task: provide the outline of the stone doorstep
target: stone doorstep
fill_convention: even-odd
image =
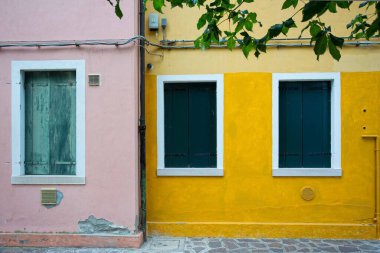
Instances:
[[[143,243],[143,235],[141,231],[132,235],[115,235],[93,234],[70,234],[48,233],[0,233],[0,247],[73,247],[108,248],[140,248]]]

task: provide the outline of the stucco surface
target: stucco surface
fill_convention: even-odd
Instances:
[[[45,48],[0,48],[0,231],[7,232],[21,231],[34,232],[78,232],[78,221],[87,219],[90,215],[105,219],[134,231],[138,212],[138,138],[137,134],[138,114],[138,48],[132,44],[128,46],[88,46],[59,48],[55,47]],[[85,97],[86,101],[85,124],[86,140],[85,144],[86,156],[86,185],[11,185],[11,84],[11,69],[11,62],[15,60],[84,60],[86,68],[86,80]],[[134,2],[125,3],[124,8],[125,17],[121,22],[117,19],[111,6],[105,1],[50,1],[38,0],[36,1],[3,1],[0,11],[0,41],[19,40],[37,40],[102,39],[128,38],[137,34],[137,7]],[[65,196],[59,206],[48,209],[40,204],[40,189],[46,187],[56,187]],[[87,74],[101,74],[102,84],[98,87],[90,87],[87,83]]]
[[[174,235],[208,236],[267,236],[271,237],[292,236],[375,238],[375,227],[372,220],[374,216],[374,142],[360,138],[363,134],[378,133],[379,95],[380,73],[341,73],[342,159],[343,177],[272,177],[272,157],[271,93],[271,73],[225,73],[224,78],[224,177],[156,177],[156,131],[155,126],[156,114],[155,110],[156,82],[155,76],[147,76],[147,115],[148,131],[147,135],[148,159],[148,220],[151,233]],[[312,186],[317,194],[314,200],[307,202],[300,197],[300,190],[305,186]]]

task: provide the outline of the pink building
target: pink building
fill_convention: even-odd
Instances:
[[[139,246],[142,242],[142,235],[139,229],[140,220],[139,177],[139,138],[138,134],[139,106],[139,80],[138,13],[138,1],[125,1],[123,6],[124,16],[122,20],[117,19],[108,1],[74,0],[35,1],[5,0],[0,10],[0,125],[0,232],[0,245],[13,246],[23,244],[34,246],[43,245],[80,246]],[[94,241],[93,233],[98,235]]]

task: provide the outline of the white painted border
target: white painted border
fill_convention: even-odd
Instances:
[[[224,113],[224,76],[221,74],[213,74],[209,75],[162,75],[157,77],[157,175],[160,176],[224,176],[223,165],[223,137],[224,129],[223,131]],[[186,83],[193,82],[216,82],[217,124],[217,168],[165,168],[164,156],[165,152],[164,120],[164,84],[171,83],[182,83],[180,82]]]
[[[281,74],[272,74],[272,176],[342,176],[341,161],[341,88],[340,73],[291,73]],[[331,81],[331,155],[331,168],[279,168],[279,81],[315,81],[317,80]]]
[[[53,60],[51,61],[12,61],[12,180],[12,184],[85,184],[85,77],[85,60]],[[57,175],[51,176],[41,176],[25,175],[24,160],[25,156],[24,152],[25,142],[25,114],[24,91],[23,87],[24,75],[24,71],[43,71],[47,70],[76,70],[76,160],[76,176],[61,176]]]

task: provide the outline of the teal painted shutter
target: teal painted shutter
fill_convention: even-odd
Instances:
[[[303,85],[303,162],[303,167],[318,168],[326,168],[331,167],[331,134],[330,97],[331,88],[329,82],[308,82]]]
[[[216,83],[172,83],[164,85],[164,94],[165,108],[164,112],[165,130],[165,167],[176,167],[183,168],[188,167],[192,168],[209,167],[216,167]]]
[[[76,94],[75,71],[55,71],[53,72],[49,72],[50,90],[50,120],[49,124],[50,132],[50,174],[55,175],[75,175],[76,151]]]
[[[216,87],[215,83],[196,83],[189,86],[189,166],[194,168],[205,167],[216,167]]]
[[[165,167],[188,167],[188,141],[189,143],[188,128],[189,124],[188,119],[188,87],[183,84],[165,84],[164,91],[164,103],[165,111],[164,109],[165,133]]]
[[[76,127],[75,72],[73,71],[54,71],[50,72],[42,71],[37,72],[25,72],[25,173],[32,175],[75,175],[76,148],[76,135],[75,131]]]
[[[279,120],[280,134],[279,143],[280,147],[279,154],[279,166],[285,168],[298,167],[302,167],[302,86],[300,83],[280,82],[279,101]]]
[[[25,151],[25,174],[30,175],[44,175],[49,174],[49,158],[50,154],[49,149],[49,117],[50,113],[49,102],[50,93],[49,84],[49,77],[48,72],[27,72],[25,75]]]
[[[331,86],[329,82],[313,81],[307,82],[280,82],[279,115],[280,126],[279,133],[279,166],[285,168],[293,167],[298,168],[302,167],[307,168],[326,168],[331,166],[331,115],[330,108]]]

